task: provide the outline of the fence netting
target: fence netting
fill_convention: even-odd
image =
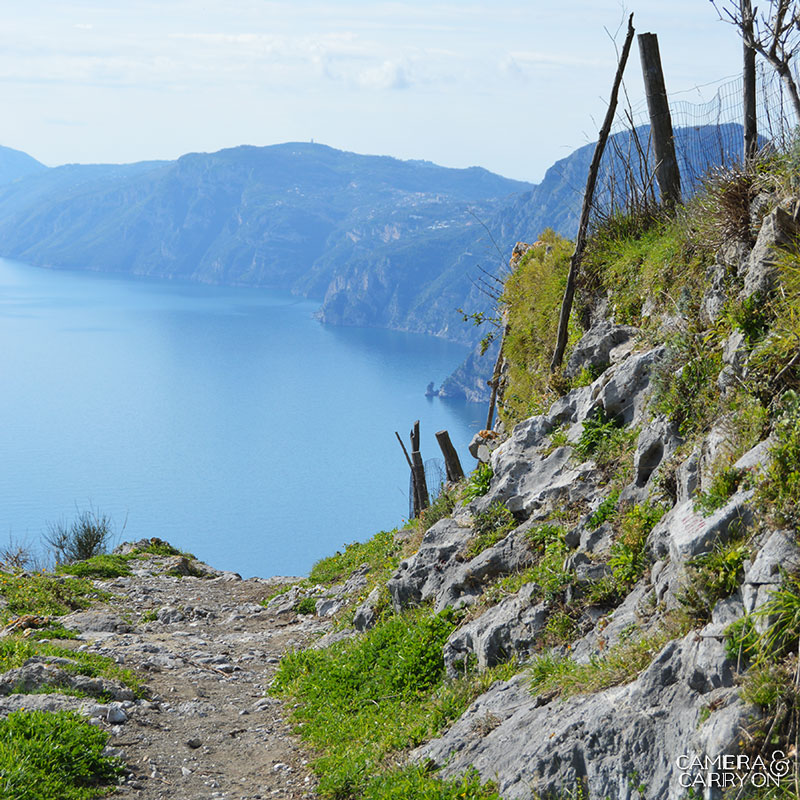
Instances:
[[[681,187],[684,197],[690,196],[711,168],[739,165],[743,159],[743,80],[741,76],[668,96],[674,134],[676,156],[681,176]],[[603,159],[593,206],[594,216],[605,216],[617,210],[631,210],[658,202],[658,188],[654,173],[655,165],[646,100],[635,104],[621,102]],[[798,122],[786,90],[774,69],[761,62],[757,67],[757,120],[759,149],[787,150],[793,143]],[[711,99],[702,99],[712,93]]]

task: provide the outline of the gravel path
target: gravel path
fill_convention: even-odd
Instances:
[[[212,578],[176,577],[165,574],[170,569],[186,570],[185,558],[150,557],[131,562],[135,575],[96,583],[115,599],[62,619],[65,625],[81,630],[81,639],[63,644],[110,656],[145,677],[149,700],[127,700],[104,704],[57,695],[16,695],[3,699],[2,705],[51,708],[80,707],[112,734],[109,745],[119,751],[130,768],[119,794],[144,800],[180,800],[282,798],[314,798],[316,783],[308,768],[308,757],[291,731],[287,710],[280,701],[265,695],[282,653],[308,643],[325,631],[325,624],[312,617],[299,617],[291,611],[275,615],[258,604],[289,579],[242,580],[228,572]]]

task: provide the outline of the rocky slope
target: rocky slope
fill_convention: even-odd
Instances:
[[[385,584],[393,614],[428,606],[433,614],[455,609],[460,621],[441,649],[448,679],[517,660],[519,674],[494,683],[448,728],[410,753],[411,762],[434,764],[447,779],[473,768],[507,800],[538,797],[645,798],[722,797],[723,789],[744,788],[746,797],[772,779],[792,798],[798,768],[792,742],[799,627],[797,518],[800,414],[796,345],[764,366],[788,319],[783,300],[796,309],[795,266],[785,266],[800,241],[799,201],[768,193],[753,200],[750,234],[726,244],[708,266],[692,311],[650,311],[647,332],[596,314],[594,325],[574,347],[567,375],[602,374],[563,395],[544,413],[479,439],[490,462],[449,516],[428,527]],[[356,630],[367,630],[387,612],[377,590],[354,601]],[[707,344],[690,358],[677,359],[675,341],[696,336]],[[736,310],[763,308],[769,306],[756,331]],[[712,400],[704,418],[697,403],[701,396]]]

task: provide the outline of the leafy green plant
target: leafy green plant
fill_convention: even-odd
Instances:
[[[316,605],[317,599],[313,597],[302,597],[294,607],[295,612],[302,615],[312,615],[316,614]]]
[[[770,450],[770,461],[764,477],[758,485],[757,497],[761,505],[766,507],[783,524],[793,524],[800,520],[800,395],[792,389],[783,394],[780,405],[780,415],[774,425],[775,444]]]
[[[679,598],[698,620],[708,620],[717,601],[733,593],[743,578],[744,564],[750,554],[749,546],[739,537],[726,543],[717,542],[709,553],[697,557],[688,562],[689,581]]]
[[[471,501],[486,494],[489,490],[493,472],[491,465],[487,462],[480,463],[470,476],[466,486],[463,491],[463,498],[467,501]]]
[[[512,530],[516,527],[517,523],[513,515],[504,504],[496,500],[484,511],[475,515],[473,525],[474,533],[467,545],[465,555],[468,560],[473,558],[502,539]]]
[[[559,524],[547,523],[532,527],[525,532],[525,538],[535,551],[540,553],[544,552],[548,546],[555,543],[562,542],[566,534],[564,526]]]
[[[545,624],[544,631],[544,642],[550,646],[567,645],[577,637],[578,629],[574,616],[562,609],[553,612],[548,618]]]
[[[17,711],[0,720],[0,797],[9,800],[87,800],[107,794],[109,785],[114,783],[123,770],[121,761],[103,754],[109,735],[73,712]]]
[[[597,452],[603,442],[614,437],[615,433],[623,426],[620,418],[608,417],[603,408],[597,408],[593,414],[585,419],[583,423],[583,430],[578,442],[573,446],[577,455],[584,459],[589,458]]]
[[[751,615],[745,615],[728,626],[725,631],[725,650],[729,659],[739,664],[746,662],[755,654],[759,641],[759,637],[754,625]]]
[[[744,334],[746,342],[751,347],[763,338],[774,318],[774,312],[770,303],[758,292],[750,296],[729,304],[727,310],[727,315],[732,327]]]
[[[713,476],[711,484],[707,491],[696,496],[694,503],[694,510],[707,517],[725,505],[730,497],[736,492],[747,474],[745,470],[730,467],[719,471]]]
[[[565,564],[569,549],[564,540],[564,533],[562,528],[560,534],[555,534],[555,525],[549,528],[539,560],[529,570],[531,582],[536,583],[541,590],[543,599],[552,602],[561,597],[564,591],[573,583],[574,575],[566,569]]]
[[[623,512],[618,524],[619,535],[611,547],[609,562],[617,589],[621,592],[626,592],[643,575],[647,565],[645,549],[646,538],[652,529],[666,512],[664,505],[647,503],[635,505]]]
[[[760,608],[757,613],[769,619],[771,623],[761,638],[760,646],[774,658],[793,648],[797,643],[800,636],[800,574],[786,573],[780,587],[772,592],[769,601]]]
[[[620,493],[620,489],[615,489],[602,501],[596,510],[592,513],[587,521],[587,525],[590,530],[594,530],[609,519],[613,518],[616,512]]]
[[[719,396],[716,379],[722,367],[721,353],[716,349],[709,349],[709,342],[701,340],[699,336],[679,335],[668,342],[667,356],[658,366],[654,376],[655,387],[653,404],[657,412],[665,414],[684,437],[706,429],[716,410]]]

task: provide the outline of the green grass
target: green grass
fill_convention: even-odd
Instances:
[[[602,655],[594,655],[588,663],[580,663],[551,651],[542,654],[529,666],[530,687],[533,694],[552,694],[564,698],[579,694],[593,693],[615,686],[631,682],[647,667],[658,652],[674,635],[674,631],[664,631],[649,635],[634,635],[612,647]]]
[[[474,533],[467,545],[465,557],[471,559],[501,540],[516,527],[517,523],[512,513],[500,502],[493,502],[485,511],[475,515],[474,520]]]
[[[482,784],[476,771],[468,771],[463,777],[446,781],[436,778],[429,768],[419,765],[410,765],[378,776],[367,785],[364,795],[364,800],[501,800],[493,783]]]
[[[72,563],[59,565],[56,573],[64,573],[83,578],[94,579],[108,579],[125,576],[132,574],[128,562],[135,556],[131,555],[109,554],[101,554],[85,560]]]
[[[518,421],[531,415],[544,412],[568,385],[560,374],[551,375],[550,362],[555,347],[559,314],[571,256],[575,245],[548,229],[539,236],[543,245],[529,250],[506,281],[501,303],[507,316],[508,327],[504,342],[504,351],[508,364],[507,382],[499,412],[509,431]],[[573,313],[569,322],[567,356],[571,348],[583,333]]]
[[[86,651],[73,650],[46,642],[15,636],[10,636],[0,640],[0,673],[23,666],[27,660],[35,656],[63,658],[70,660],[75,663],[60,664],[59,668],[67,672],[94,677],[102,677],[118,681],[132,690],[138,695],[142,696],[144,692],[140,679],[130,670],[119,666],[113,659]]]
[[[410,785],[408,773],[387,768],[391,755],[422,743],[442,730],[464,711],[473,698],[496,677],[511,674],[511,667],[455,681],[445,681],[442,647],[457,623],[455,615],[450,611],[434,616],[421,609],[385,618],[363,636],[322,650],[297,651],[284,657],[270,692],[292,698],[298,704],[294,713],[301,734],[320,754],[313,766],[320,777],[320,794],[331,799],[399,796],[421,777],[415,775]],[[428,785],[427,781],[415,785],[413,797],[451,797],[438,782]],[[488,797],[470,788],[468,797]]]
[[[108,739],[107,734],[76,714],[68,712],[17,711],[0,720],[0,800],[87,800],[105,795],[124,769],[119,760],[102,755]]]
[[[365,563],[369,565],[371,571],[385,572],[394,568],[398,559],[399,545],[395,540],[393,531],[382,531],[364,543],[354,543],[346,545],[344,551],[318,561],[311,569],[308,580],[312,584],[334,585],[347,579],[351,573]]]
[[[13,575],[0,572],[0,593],[9,604],[0,611],[0,620],[4,625],[13,617],[24,614],[59,616],[88,607],[93,599],[97,599],[106,596],[96,590],[90,580],[78,578],[67,579],[42,573]]]

